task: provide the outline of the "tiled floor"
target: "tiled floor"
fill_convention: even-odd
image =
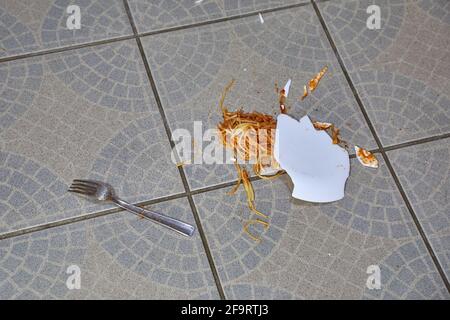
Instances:
[[[81,9],[81,30],[66,30],[67,6],[73,3],[65,0],[1,0],[0,5],[0,299],[29,298],[82,299],[102,298],[265,299],[450,299],[450,255],[450,4],[442,0],[332,0],[311,2],[291,0],[125,0],[77,1]],[[295,118],[307,114],[316,119],[336,123],[351,149],[356,144],[375,150],[382,166],[377,170],[361,167],[355,158],[351,160],[351,174],[343,201],[318,205],[291,199],[292,184],[286,175],[272,181],[254,181],[258,209],[269,213],[270,229],[251,229],[263,237],[259,245],[242,233],[243,223],[251,217],[243,192],[231,197],[227,193],[237,177],[233,165],[187,165],[178,168],[171,159],[171,133],[178,129],[193,130],[193,121],[202,121],[203,129],[214,127],[220,120],[218,101],[223,88],[233,78],[238,81],[227,99],[227,105],[270,113],[278,112],[274,83],[283,84],[292,77],[290,112]],[[110,182],[123,198],[195,224],[198,232],[188,239],[106,204],[94,203],[64,192],[73,178],[93,178]],[[304,83],[326,64],[330,69],[316,91],[304,101],[298,101]],[[368,5],[375,4],[381,8],[381,30],[369,30],[366,25]],[[81,289],[68,290],[66,269],[73,264],[81,269]],[[378,264],[381,271],[381,289],[367,289],[367,267]]]

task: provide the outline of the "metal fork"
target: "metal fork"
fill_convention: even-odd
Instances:
[[[181,221],[156,212],[138,207],[120,199],[116,196],[112,187],[108,184],[100,181],[92,180],[83,180],[75,179],[68,190],[70,192],[81,194],[102,201],[109,201],[126,210],[134,214],[145,217],[161,225],[173,230],[186,236],[192,236],[195,230],[194,226]]]

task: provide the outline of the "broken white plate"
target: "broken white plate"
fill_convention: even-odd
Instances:
[[[338,145],[332,143],[331,137],[324,131],[316,130],[308,116],[305,116],[299,121],[285,114],[280,114],[277,118],[277,127],[275,139],[274,153],[274,157],[291,178],[294,184],[294,188],[292,196],[299,199],[312,202],[330,202],[339,200],[344,197],[345,184],[349,175],[350,165],[348,152]]]

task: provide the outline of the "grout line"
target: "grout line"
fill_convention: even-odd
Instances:
[[[331,1],[332,0],[312,0],[316,3],[323,3]]]
[[[107,44],[113,43],[126,40],[134,39],[136,37],[133,35],[127,35],[129,36],[124,36],[102,40],[85,43],[66,46],[55,48],[38,51],[27,53],[6,57],[0,57],[0,63],[7,62],[29,58],[58,53],[79,49]]]
[[[189,204],[195,220],[197,225],[198,232],[201,238],[205,251],[212,273],[219,295],[221,300],[226,300],[225,293],[218,273],[207,239],[206,234],[201,223],[201,220],[196,206],[192,196],[190,194],[188,197]]]
[[[142,33],[138,33],[126,0],[124,0],[126,11],[131,23],[134,34],[119,37],[39,51],[0,58],[0,63],[57,53],[133,39],[136,40],[158,105],[171,146],[173,147],[170,130],[149,66],[139,38],[151,35],[160,34],[228,21],[253,16],[259,13],[268,13],[300,7],[311,4],[306,2],[257,11],[213,20]],[[317,6],[313,0],[310,0],[325,32],[353,94],[379,147],[371,152],[381,153],[402,196],[425,244],[448,290],[450,291],[450,285],[419,222],[402,186],[385,152],[415,145],[449,138],[450,134],[445,134],[404,143],[383,147],[367,114],[356,90],[351,80]],[[138,206],[146,206],[183,197],[187,197],[194,215],[213,274],[221,298],[225,300],[225,295],[208,245],[192,195],[203,193],[233,186],[237,181],[229,182],[190,191],[186,176],[183,169],[179,168],[180,175],[186,192],[174,195],[137,203]],[[118,207],[111,209],[87,214],[12,231],[0,235],[0,240],[77,222],[124,211]],[[315,0],[316,3],[328,2],[332,0]],[[258,177],[250,177],[251,181],[262,180]],[[349,158],[356,158],[353,153]]]
[[[120,212],[125,210],[118,208],[114,208],[81,215],[73,217],[39,225],[25,228],[1,234],[0,235],[0,240],[17,236],[29,233],[59,226],[78,222],[98,217]],[[190,191],[143,201],[134,203],[133,204],[140,207],[144,207],[181,198],[200,194],[227,188],[235,186],[237,183],[237,179],[232,181],[226,182],[210,186],[204,187]],[[384,151],[389,151],[439,140],[450,138],[450,133],[438,136],[421,139],[399,144],[384,147]],[[255,182],[263,179],[257,176],[251,176],[250,181]],[[371,153],[381,153],[380,149],[371,149]],[[350,154],[348,158],[352,159],[356,158],[356,154]]]
[[[190,192],[191,195],[195,195],[204,193],[217,190],[221,190],[220,189],[232,187],[232,186],[237,184],[237,181],[232,181],[234,182],[227,182],[211,186],[193,190],[191,191]]]
[[[119,212],[124,210],[117,208],[114,208],[106,210],[97,212],[60,220],[49,223],[47,223],[30,227],[27,227],[9,232],[0,234],[0,240],[4,240],[6,239],[23,235],[48,229],[74,223],[84,221],[103,216]]]
[[[418,231],[430,255],[432,260],[434,263],[437,270],[441,277],[448,292],[450,293],[450,283],[440,263],[438,258],[435,253],[430,242],[429,241],[427,236],[421,225],[419,220],[400,181],[386,153],[385,154],[383,150],[383,156],[390,172],[405,203],[410,213]]]
[[[446,133],[448,134],[442,134],[442,135],[424,138],[417,140],[407,142],[389,146],[384,147],[384,150],[387,151],[395,150],[408,147],[422,144],[436,141],[443,140],[449,138],[450,138],[450,133]]]
[[[180,193],[162,197],[153,199],[152,200],[148,200],[135,203],[133,204],[140,207],[142,207],[149,206],[155,204],[169,201],[179,199],[185,197],[186,197],[186,193],[182,192],[184,193]]]
[[[99,217],[121,212],[127,212],[123,209],[118,207],[113,207],[113,208],[80,215],[50,222],[24,228],[0,234],[0,240],[1,240],[18,236],[25,234],[52,228],[60,226],[88,220]],[[186,197],[185,193],[176,194],[162,197],[135,203],[132,203],[137,206],[142,207],[177,199],[181,198]]]
[[[211,270],[219,295],[223,301],[225,297],[224,291],[220,281],[219,275],[215,265],[213,257],[209,247],[205,232],[204,232],[199,215],[190,191],[186,176],[182,167],[178,167],[179,173],[184,186],[191,210],[193,214],[197,227]],[[176,146],[172,138],[171,131],[162,104],[147,58],[140,38],[137,36],[137,29],[130,10],[127,0],[123,0],[124,6],[134,33],[136,37],[136,42],[138,46],[141,56],[147,75],[149,81],[164,125],[166,133],[172,149]]]
[[[387,146],[383,146],[383,150],[386,152],[387,151],[391,151],[410,147],[437,141],[442,140],[444,140],[450,138],[450,133],[446,133],[441,135],[423,138],[406,142],[404,143],[395,144]],[[368,150],[373,153],[382,153],[382,152],[379,148],[376,148]],[[356,154],[350,154],[349,156],[351,159],[356,158]],[[324,0],[327,1],[332,1],[330,0]]]
[[[145,36],[161,34],[171,32],[188,29],[224,22],[245,18],[253,16],[257,16],[259,13],[263,14],[276,12],[286,10],[292,9],[304,6],[311,5],[307,0],[303,2],[297,3],[284,6],[281,6],[274,8],[265,9],[257,11],[253,11],[241,14],[234,15],[215,19],[187,24],[179,26],[175,26],[147,32],[137,33],[137,37],[145,37]]]
[[[268,13],[291,9],[308,5],[311,4],[305,0],[304,2],[257,11],[211,20],[179,26],[165,28],[158,30],[140,33],[139,34],[133,20],[133,35],[120,36],[118,37],[78,44],[70,45],[65,46],[26,53],[4,57],[0,57],[0,63],[7,62],[46,55],[55,53],[59,53],[78,49],[112,43],[132,39],[138,37],[142,37],[166,33],[181,30],[228,21],[230,21],[247,17],[258,15],[259,13],[263,14]],[[125,9],[127,14],[131,13],[128,5]]]
[[[235,186],[237,184],[237,180],[236,180],[228,182],[222,183],[215,185],[201,188],[190,191],[190,195],[195,195],[204,193],[212,191],[218,190]],[[248,179],[253,182],[261,180],[263,179],[257,176],[252,176]]]
[[[98,217],[125,211],[125,210],[121,208],[115,207],[113,208],[75,216],[37,225],[24,228],[4,233],[0,233],[0,240],[2,240],[18,236],[25,234],[52,228],[60,226],[92,219]],[[181,198],[188,197],[188,193],[185,192],[138,202],[133,202],[133,205],[140,207],[144,207]],[[236,186],[237,180],[216,185],[202,188],[189,192],[189,194],[194,195],[229,187]],[[250,181],[255,181],[260,180],[260,177],[250,177]]]
[[[118,208],[109,209],[80,215],[34,226],[24,228],[0,234],[0,240],[18,236],[59,226],[83,221],[98,217],[120,212],[125,210]],[[237,179],[232,181],[226,182],[210,186],[204,187],[190,191],[143,201],[134,203],[133,204],[140,207],[144,207],[181,198],[200,194],[227,188],[235,186],[237,183]],[[439,140],[450,138],[450,133],[438,136],[426,138],[389,146],[384,148],[385,151],[389,151]],[[251,176],[250,181],[255,182],[263,179],[257,176]],[[380,149],[371,149],[371,153],[380,153]],[[356,154],[350,154],[348,158],[352,159],[356,158]]]
[[[417,229],[438,272],[441,277],[448,292],[450,292],[450,284],[437,257],[436,256],[432,247],[409,200],[391,163],[380,140],[364,106],[346,68],[323,18],[317,5],[313,0],[311,0],[313,7],[325,33],[331,47],[336,57],[349,86],[371,132],[376,142],[386,164],[397,187],[405,203]]]
[[[132,29],[134,36],[136,36],[138,32],[137,29],[136,25],[132,16],[131,10],[128,3],[128,0],[123,0],[123,4],[126,14],[128,18],[128,20]]]

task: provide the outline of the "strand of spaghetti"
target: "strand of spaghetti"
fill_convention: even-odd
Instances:
[[[225,107],[224,106],[224,102],[227,94],[231,89],[231,88],[234,84],[235,80],[233,78],[227,85],[224,90],[223,92],[220,100],[219,105],[224,116],[225,116],[226,111],[227,111]]]
[[[269,227],[269,223],[259,219],[254,219],[246,222],[243,229],[248,234],[250,238],[257,242],[261,242],[261,238],[259,238],[250,233],[249,228],[250,225],[258,224],[262,224],[265,230],[267,230]]]
[[[268,219],[267,215],[257,210],[254,204],[255,198],[253,187],[249,179],[247,171],[244,168],[241,172],[242,174],[242,178],[243,184],[247,194],[247,199],[248,205],[251,211],[252,211],[256,214],[264,218]]]
[[[233,188],[228,194],[231,195],[233,195],[238,189],[242,182],[242,171],[240,165],[235,162],[235,166],[238,173],[238,179],[237,183]]]

